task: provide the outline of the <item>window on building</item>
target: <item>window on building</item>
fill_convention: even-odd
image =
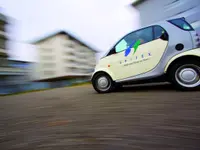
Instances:
[[[45,63],[44,62],[43,67],[55,67],[55,63]]]
[[[6,47],[6,39],[0,36],[0,47],[1,49],[5,49]]]
[[[68,63],[73,63],[77,62],[73,59],[68,59],[68,61],[67,59]]]
[[[73,48],[75,48],[75,44],[74,43],[70,43],[69,42],[68,47]]]
[[[69,70],[71,72],[76,72],[76,68],[74,67],[70,67],[66,69]]]
[[[47,60],[52,60],[53,58],[53,56],[42,56],[42,59]]]
[[[94,69],[87,69],[87,73],[90,73],[94,72]]]
[[[1,57],[0,55],[0,66],[3,67],[8,67],[9,64],[8,63],[7,59],[5,57]]]
[[[42,51],[47,52],[52,52],[54,50],[51,48],[42,48]]]
[[[3,23],[2,25],[0,22],[0,31],[5,31],[5,27]]]
[[[123,51],[130,46],[131,46],[138,40],[140,40],[140,44],[144,44],[153,40],[154,39],[153,36],[153,28],[151,27],[147,27],[149,28],[146,28],[130,33],[123,38],[115,47],[115,50],[118,54],[118,52],[122,52]]]
[[[70,51],[66,53],[68,54],[66,55],[74,56],[74,52]]]
[[[45,76],[54,75],[56,73],[53,71],[48,71],[50,70],[46,71],[48,70],[44,70],[44,74]]]
[[[88,58],[84,55],[79,55],[79,57],[78,55],[79,59],[84,59]]]

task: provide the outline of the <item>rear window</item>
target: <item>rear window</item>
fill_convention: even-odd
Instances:
[[[170,23],[178,27],[183,30],[189,31],[193,31],[194,30],[192,26],[183,18],[179,18],[177,19],[169,20]]]

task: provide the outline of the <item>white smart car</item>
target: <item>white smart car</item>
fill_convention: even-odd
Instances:
[[[199,36],[190,24],[183,17],[174,19],[163,21],[140,29],[132,32],[126,35],[109,50],[105,56],[101,58],[96,67],[91,79],[94,89],[99,93],[108,93],[121,86],[127,84],[139,83],[156,82],[168,81],[172,83],[179,89],[188,90],[192,90],[198,88],[200,84],[200,40]]]

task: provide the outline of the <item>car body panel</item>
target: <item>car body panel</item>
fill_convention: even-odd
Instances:
[[[112,79],[113,80],[115,80],[115,76],[108,68],[104,67],[100,67],[100,68],[94,70],[96,71],[92,74],[92,78],[96,73],[100,72],[104,72],[108,74]],[[106,62],[105,60],[105,64],[107,64]],[[102,65],[103,65],[103,64],[102,63]],[[106,66],[107,65],[105,65],[105,66]]]
[[[115,80],[120,80],[131,76],[136,75],[147,72],[153,69],[159,62],[167,46],[168,41],[164,41],[160,39],[158,39],[151,42],[146,43],[138,47],[138,50],[134,53],[136,54],[131,54],[126,57],[124,55],[124,51],[110,56],[111,62],[110,70],[115,74]],[[133,48],[130,50],[132,50],[131,53],[133,50]],[[159,52],[158,50],[159,48]]]
[[[197,49],[188,50],[190,51],[183,52],[177,55],[176,55],[170,59],[165,67],[164,72],[166,73],[168,68],[171,63],[179,58],[183,57],[184,56],[196,56],[200,58],[200,48],[195,48]]]

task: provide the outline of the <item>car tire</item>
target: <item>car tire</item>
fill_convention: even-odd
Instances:
[[[93,88],[99,93],[108,93],[113,91],[114,89],[114,83],[110,76],[105,73],[101,72],[102,73],[98,73],[93,77],[92,82]]]
[[[177,89],[185,91],[194,90],[198,89],[200,86],[200,63],[199,61],[194,59],[195,60],[179,61],[172,66],[169,71],[169,77],[171,82]]]

